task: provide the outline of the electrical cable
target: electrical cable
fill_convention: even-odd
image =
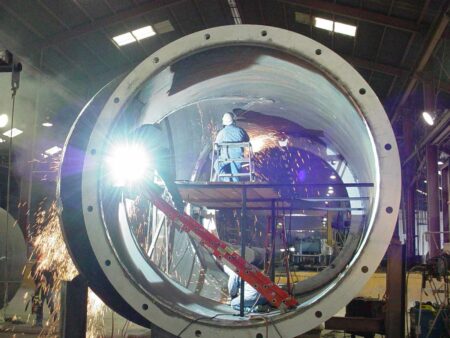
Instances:
[[[214,319],[220,316],[224,316],[228,315],[229,316],[233,314],[227,313],[218,313],[213,316],[209,317],[199,317],[194,320],[193,320],[187,325],[178,333],[176,337],[181,337],[181,333],[182,334],[192,325],[200,321],[201,320],[206,320],[204,319],[210,320]]]
[[[262,319],[265,323],[266,335],[265,333],[266,338],[269,338],[269,334],[268,329],[269,322],[267,318],[268,317],[262,316],[254,316],[249,319],[254,320]]]
[[[280,338],[284,338],[283,337],[275,324],[275,322],[273,322],[272,318],[269,318],[269,320],[273,326],[275,330],[279,336]]]

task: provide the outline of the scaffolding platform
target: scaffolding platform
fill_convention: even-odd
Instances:
[[[282,209],[298,210],[303,209],[316,209],[332,211],[347,210],[351,208],[314,208],[315,202],[332,201],[349,201],[354,198],[344,197],[301,197],[283,198],[280,193],[281,190],[296,187],[313,186],[317,187],[322,185],[326,186],[330,185],[329,183],[323,184],[280,184],[266,183],[244,182],[195,182],[177,181],[176,184],[184,201],[196,205],[205,207],[211,209],[241,209],[245,198],[246,209],[257,210],[272,210],[273,208]],[[373,187],[372,183],[356,183],[352,184],[334,184],[334,186],[344,186]],[[363,200],[367,199],[367,197],[360,197],[355,199]]]
[[[243,190],[246,189],[246,203],[247,209],[253,209],[270,210],[272,207],[272,201],[278,201],[286,205],[284,207],[289,207],[288,201],[282,201],[279,192],[272,185],[263,183],[259,184],[247,184],[246,182],[232,183],[215,182],[193,183],[189,182],[185,183],[177,183],[177,186],[184,201],[192,204],[206,207],[212,209],[237,209],[242,208],[243,198]]]

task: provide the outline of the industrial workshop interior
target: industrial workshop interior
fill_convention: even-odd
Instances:
[[[450,338],[450,173],[450,0],[0,0],[0,338],[20,337],[105,338],[359,338]]]

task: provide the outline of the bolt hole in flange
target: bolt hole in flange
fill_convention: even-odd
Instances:
[[[211,144],[213,140],[210,126],[220,126],[222,113],[230,110],[236,115],[237,123],[248,131],[258,160],[275,159],[272,164],[256,167],[261,183],[282,182],[285,177],[293,178],[296,184],[324,183],[320,186],[296,192],[302,208],[311,205],[315,211],[307,214],[320,228],[348,234],[330,253],[328,267],[318,274],[294,286],[301,305],[297,312],[311,311],[309,317],[323,317],[322,312],[306,305],[329,300],[330,306],[337,308],[345,300],[332,298],[334,288],[349,288],[349,295],[354,289],[346,283],[347,276],[355,273],[349,264],[368,252],[377,261],[382,254],[371,248],[371,236],[377,236],[378,242],[387,243],[388,231],[376,231],[376,222],[386,223],[382,215],[377,219],[379,205],[393,205],[391,213],[396,212],[396,184],[381,184],[379,179],[387,169],[384,162],[379,161],[377,145],[395,144],[381,106],[371,95],[364,95],[371,90],[358,73],[331,52],[323,53],[323,47],[313,41],[286,31],[270,28],[270,39],[260,39],[268,33],[260,26],[246,26],[242,31],[232,27],[211,29],[186,38],[145,61],[119,85],[110,99],[112,103],[124,102],[123,107],[107,103],[98,114],[98,120],[85,138],[85,149],[96,149],[96,155],[85,159],[83,177],[82,205],[87,205],[85,232],[95,260],[97,254],[108,251],[110,264],[100,264],[100,271],[108,276],[107,288],[123,290],[120,285],[130,285],[120,293],[121,300],[143,315],[149,322],[175,312],[174,320],[181,318],[213,317],[218,312],[234,313],[228,305],[220,304],[223,295],[219,293],[227,278],[214,259],[200,245],[178,229],[173,230],[164,223],[164,216],[155,212],[144,214],[151,225],[148,229],[139,228],[138,205],[128,196],[115,197],[116,187],[106,179],[108,172],[102,158],[116,137],[129,134],[139,126],[158,122],[157,126],[174,155],[173,169],[177,180],[204,182],[209,180],[210,166],[204,144]],[[318,251],[315,245],[323,243],[314,226],[308,225],[301,211],[296,209],[292,224],[292,241],[287,248],[304,256]],[[217,328],[236,322],[232,316],[197,323],[198,333],[207,336]],[[391,177],[397,177],[397,153],[383,151],[383,159],[389,157]],[[275,311],[279,325],[291,335],[290,319]],[[154,324],[168,331],[177,329],[167,319]],[[251,325],[243,321],[238,323],[242,330],[257,336]],[[215,214],[218,229],[222,226],[219,216],[228,217],[226,211],[220,210]],[[263,228],[265,216],[253,213],[261,221],[255,226]],[[155,303],[165,310],[153,317]],[[292,154],[292,163],[282,157],[283,152]],[[299,260],[291,263],[301,269],[304,262]],[[286,41],[292,42],[290,52],[286,54]],[[342,65],[338,70],[332,67],[336,60]],[[383,123],[373,123],[376,113]],[[150,202],[146,204],[147,210],[154,210]],[[263,243],[265,238],[250,237]],[[311,51],[320,57],[311,59]],[[302,329],[314,323],[302,323]],[[70,214],[63,223],[70,224]],[[280,180],[273,172],[282,173]],[[74,131],[83,128],[81,122]],[[68,187],[62,194],[69,195]],[[381,201],[386,195],[391,200]]]

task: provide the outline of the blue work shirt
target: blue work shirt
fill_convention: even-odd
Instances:
[[[246,131],[239,127],[234,124],[230,124],[232,125],[225,126],[217,135],[215,142],[218,143],[226,143],[226,142],[230,143],[249,142],[249,137]],[[219,155],[222,160],[228,158],[233,159],[237,159],[242,158],[243,154],[243,148],[229,148],[223,147]]]
[[[226,272],[229,274],[228,287],[230,297],[233,298],[238,297],[240,290],[240,286],[241,280],[239,276],[235,272],[230,269],[229,268]],[[252,306],[257,300],[264,299],[257,290],[252,287],[249,283],[244,283],[244,301],[249,305],[247,306]]]

